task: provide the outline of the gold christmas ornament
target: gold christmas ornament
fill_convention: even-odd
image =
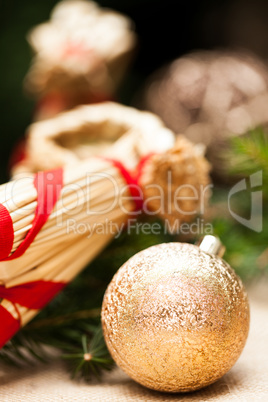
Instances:
[[[213,165],[213,173],[222,178],[226,177],[225,159],[224,152],[228,147],[229,138],[243,134],[250,129],[268,123],[266,106],[268,101],[268,70],[257,57],[245,53],[217,51],[200,51],[182,57],[174,61],[170,65],[155,73],[148,82],[143,95],[142,106],[160,116],[168,127],[176,133],[183,134],[194,143],[203,143],[207,148],[207,157]]]
[[[108,287],[104,298],[102,310],[102,322],[105,339],[110,352],[115,361],[128,375],[141,384],[154,390],[170,392],[185,392],[199,389],[212,383],[224,375],[236,362],[245,344],[249,327],[249,308],[246,293],[240,280],[230,266],[218,256],[213,255],[216,251],[219,255],[223,252],[220,243],[212,236],[206,236],[199,247],[184,243],[173,243],[157,245],[143,251],[130,258],[119,270]]]

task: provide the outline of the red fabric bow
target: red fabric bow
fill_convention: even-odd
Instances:
[[[145,165],[148,161],[154,154],[148,154],[141,159],[138,164],[135,172],[130,172],[124,165],[124,164],[117,160],[110,158],[105,157],[101,157],[101,158],[110,162],[119,170],[126,182],[128,186],[129,191],[132,197],[135,205],[136,212],[142,210],[143,206],[143,195],[141,194],[140,181],[143,171]]]
[[[14,304],[17,303],[30,309],[41,309],[58,293],[65,287],[66,283],[60,282],[43,281],[37,281],[31,282],[9,288],[5,288],[4,286],[0,286],[0,298],[6,299]],[[14,318],[13,315],[0,305],[0,319],[2,326],[0,333],[0,348],[4,346],[7,341],[20,329],[20,318],[18,319]]]
[[[40,172],[35,176],[34,185],[37,191],[37,206],[34,219],[32,225],[24,240],[14,253],[10,254],[13,246],[14,236],[14,231],[12,219],[7,209],[0,203],[0,260],[7,261],[17,258],[24,254],[48,219],[59,197],[63,184],[63,172],[61,168],[53,171]],[[15,308],[18,312],[15,303],[31,309],[42,309],[65,285],[66,283],[45,281],[44,280],[26,283],[12,288],[6,288],[0,285],[0,297],[8,300],[14,304]],[[3,324],[0,334],[0,348],[20,329],[20,316],[18,320],[2,306],[0,306],[0,320]]]

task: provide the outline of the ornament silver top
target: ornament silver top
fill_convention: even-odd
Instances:
[[[225,246],[223,245],[218,237],[211,235],[207,235],[203,237],[198,244],[198,245],[201,250],[206,252],[212,255],[219,256],[217,257],[221,257],[224,255],[225,251]]]

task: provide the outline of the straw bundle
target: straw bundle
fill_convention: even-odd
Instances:
[[[14,235],[10,256],[24,245],[28,235],[34,229],[40,187],[36,185],[34,172],[44,169],[57,169],[46,173],[48,179],[46,183],[48,191],[55,175],[63,168],[63,174],[60,194],[55,203],[53,210],[49,211],[47,219],[23,255],[16,259],[0,262],[0,279],[2,283],[0,314],[8,311],[13,319],[13,330],[5,331],[5,338],[0,336],[0,344],[4,344],[21,325],[25,325],[50,298],[76,276],[105,246],[118,232],[129,217],[137,213],[137,209],[151,194],[146,190],[152,187],[156,180],[156,171],[160,167],[162,180],[159,184],[165,195],[170,184],[165,182],[164,177],[169,171],[173,172],[171,191],[168,198],[164,197],[163,205],[149,200],[148,205],[151,212],[173,222],[176,216],[182,222],[189,219],[189,198],[185,202],[185,192],[178,211],[172,206],[173,196],[180,184],[184,186],[187,181],[198,190],[209,183],[208,173],[209,167],[198,148],[180,137],[175,145],[175,138],[172,132],[165,128],[160,120],[152,114],[138,111],[112,103],[84,106],[46,121],[31,125],[28,136],[27,159],[13,171],[14,177],[12,181],[0,187],[0,203],[11,219]],[[41,280],[41,287],[47,284],[60,285],[43,297],[43,304],[38,301],[33,304],[20,302],[9,295],[34,283]],[[199,209],[195,199],[192,204],[193,217]],[[0,249],[2,245],[4,233],[0,240]],[[18,317],[21,322],[14,327],[14,322],[18,323]],[[43,199],[49,198],[49,191]]]

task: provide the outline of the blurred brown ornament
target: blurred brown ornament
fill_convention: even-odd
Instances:
[[[183,136],[178,136],[173,148],[167,151],[165,155],[157,154],[153,156],[148,164],[141,180],[141,184],[144,190],[144,194],[147,200],[146,207],[151,211],[158,211],[158,215],[164,220],[169,221],[169,230],[174,233],[178,230],[182,222],[188,222],[192,221],[193,215],[199,214],[204,215],[211,193],[211,185],[209,177],[210,169],[210,165],[204,155],[204,146],[195,144],[195,145]],[[160,194],[159,189],[165,189],[166,191]],[[169,205],[168,209],[165,207]]]
[[[129,63],[136,44],[136,36],[132,28],[132,22],[126,17],[114,11],[100,8],[96,3],[85,0],[66,0],[59,3],[52,12],[50,21],[39,25],[31,31],[28,37],[29,42],[35,53],[32,65],[25,79],[25,87],[27,92],[42,100],[38,107],[37,119],[50,117],[63,110],[69,109],[79,104],[109,100],[113,97]]]
[[[236,362],[246,342],[249,326],[249,308],[246,293],[240,280],[226,262],[213,254],[221,251],[219,244],[213,236],[206,236],[199,247],[184,243],[173,243],[157,245],[138,253],[124,264],[114,277],[105,294],[102,310],[102,320],[105,339],[110,352],[117,364],[131,377],[142,385],[155,390],[170,392],[185,392],[199,389],[212,383],[225,374]]]
[[[231,137],[243,134],[250,129],[268,122],[267,106],[268,102],[268,71],[258,58],[246,53],[217,51],[201,51],[187,55],[176,60],[166,67],[154,74],[149,81],[143,95],[142,106],[160,116],[169,128],[176,133],[183,134],[192,141],[196,143],[202,143],[207,146],[207,157],[212,162],[214,173],[222,178],[226,178],[226,163],[225,152],[228,148],[228,141]]]

